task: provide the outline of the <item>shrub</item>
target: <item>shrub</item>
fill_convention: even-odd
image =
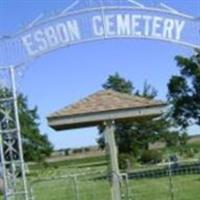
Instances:
[[[131,155],[127,154],[120,154],[119,157],[119,165],[120,169],[125,170],[129,170],[132,166],[133,161],[133,157]]]
[[[155,164],[158,163],[162,161],[163,156],[161,152],[157,150],[146,150],[142,152],[140,160],[143,164],[149,164],[147,163],[151,164]]]
[[[195,155],[199,153],[199,149],[195,147],[193,147],[187,146],[189,147],[181,148],[180,151],[180,155],[186,158],[191,158],[195,157]]]
[[[185,153],[186,157],[189,158],[193,158],[195,154],[194,148],[188,148]]]

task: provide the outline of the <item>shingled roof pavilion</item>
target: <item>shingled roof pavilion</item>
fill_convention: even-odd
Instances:
[[[76,103],[66,107],[52,114],[47,117],[49,126],[56,130],[64,130],[84,127],[88,127],[100,125],[105,125],[104,135],[107,148],[108,152],[109,151],[111,167],[111,175],[112,179],[111,190],[112,200],[121,200],[120,183],[121,178],[120,172],[118,164],[118,155],[117,148],[114,135],[114,122],[121,121],[133,120],[137,118],[146,117],[155,117],[160,115],[165,111],[166,104],[161,101],[147,99],[141,97],[124,94],[110,90],[104,90],[98,92],[83,99]]]
[[[131,120],[135,118],[147,116],[157,116],[163,113],[165,108],[166,104],[161,101],[153,100],[136,96],[121,93],[110,90],[102,90],[83,99],[52,114],[47,117],[50,126],[56,130],[65,130],[69,129],[87,127],[100,125],[102,123],[109,120],[121,121],[126,120]]]

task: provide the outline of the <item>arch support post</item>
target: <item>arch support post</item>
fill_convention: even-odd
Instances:
[[[3,180],[3,186],[4,200],[29,200],[27,184],[23,154],[21,133],[19,117],[16,86],[15,70],[15,66],[11,66],[4,69],[0,69],[0,71],[3,75],[7,84],[2,86],[1,90],[2,94],[0,96],[0,157],[1,155],[0,166]]]
[[[115,126],[114,121],[106,121],[105,124],[104,136],[106,145],[107,153],[109,154],[110,168],[110,172],[111,186],[111,190],[112,200],[121,200],[120,181],[120,173],[118,161],[118,151],[116,143],[114,134],[115,130]]]

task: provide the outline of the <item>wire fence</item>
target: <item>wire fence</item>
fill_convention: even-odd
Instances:
[[[121,182],[121,200],[196,200],[200,199],[200,163],[180,165],[176,163],[177,164],[170,164],[167,166],[158,167],[136,170],[132,172],[121,174],[120,180]],[[31,199],[34,200],[101,200],[111,200],[111,188],[110,177],[108,174],[100,172],[99,173],[76,174],[68,176],[50,177],[36,180],[31,183]]]
[[[99,199],[109,200],[111,199],[110,188],[108,180],[105,178],[107,177],[100,172],[99,173],[89,174],[82,174],[67,176],[53,177],[36,180],[37,181],[32,182],[31,187],[31,199],[34,200],[69,200],[94,200]]]
[[[167,166],[159,167],[152,169],[139,170],[128,174],[128,178],[129,182],[128,186],[129,188],[129,199],[140,200],[146,200],[150,199],[155,200],[193,200],[200,199],[200,163],[187,164],[169,163]]]

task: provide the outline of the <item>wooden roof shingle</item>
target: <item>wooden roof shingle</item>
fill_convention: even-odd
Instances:
[[[73,121],[72,118],[75,119],[75,117],[86,116],[98,115],[98,114],[102,116],[102,114],[110,113],[110,118],[112,117],[111,112],[113,114],[117,112],[127,111],[139,109],[157,108],[161,108],[165,107],[166,104],[162,101],[154,100],[127,94],[118,92],[111,90],[103,90],[95,93],[81,100],[74,104],[70,105],[55,112],[48,116],[49,125],[53,127],[53,128],[57,128],[53,125],[53,120],[55,123],[55,120],[62,119],[62,123],[59,125],[67,128],[67,126],[68,122],[70,123],[71,119],[71,125],[76,123],[77,127],[79,127],[78,122],[82,127],[84,122],[86,126],[90,124],[87,120],[79,121]],[[96,119],[95,125],[101,121],[106,120],[107,120],[107,118],[103,119],[98,119],[98,116]],[[132,116],[127,116],[128,119]],[[123,119],[126,116],[122,116]],[[69,121],[67,122],[67,118]],[[92,122],[91,125],[93,124]],[[70,125],[68,126],[71,127]]]

